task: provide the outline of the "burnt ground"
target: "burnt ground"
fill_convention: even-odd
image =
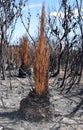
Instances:
[[[79,86],[77,85],[73,87],[72,88],[70,92],[66,94],[65,92],[61,93],[60,94],[60,89],[54,84],[53,83],[55,79],[52,79],[52,77],[49,81],[49,93],[39,97],[32,90],[32,84],[34,87],[34,83],[32,77],[30,80],[27,76],[27,78],[19,78],[17,75],[16,71],[12,73],[11,81],[7,73],[7,77],[6,80],[0,80],[0,130],[82,130],[83,128],[83,101],[81,104],[78,110],[75,109],[78,104],[79,106],[79,102],[81,102],[83,98],[83,79],[81,79],[81,82]],[[74,113],[73,111],[74,109]]]

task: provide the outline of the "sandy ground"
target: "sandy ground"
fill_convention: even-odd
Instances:
[[[44,120],[44,119],[38,122],[36,122],[29,120],[24,120],[20,118],[19,117],[18,112],[20,105],[20,101],[27,96],[30,91],[32,82],[32,79],[31,81],[27,78],[19,78],[15,76],[11,78],[11,83],[9,78],[6,78],[6,80],[0,80],[0,130],[83,130],[83,106],[82,104],[79,110],[78,110],[74,116],[68,116],[80,101],[83,96],[80,92],[81,92],[81,88],[83,90],[82,82],[83,80],[81,80],[81,84],[79,88],[79,93],[78,90],[78,85],[77,87],[72,89],[72,94],[68,93],[69,94],[60,94],[59,90],[57,89],[55,85],[52,85],[54,79],[50,79],[49,82],[50,101],[50,109],[52,112],[51,118],[47,121]],[[42,115],[46,114],[43,111],[42,110]],[[11,88],[10,86],[11,84]]]

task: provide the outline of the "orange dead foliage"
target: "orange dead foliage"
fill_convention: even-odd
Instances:
[[[49,53],[45,38],[44,28],[45,26],[45,9],[43,4],[42,10],[41,21],[40,32],[40,36],[38,46],[36,50],[36,54],[34,64],[34,73],[35,87],[36,93],[38,93],[40,95],[44,93],[48,90],[48,69],[49,57]]]
[[[23,37],[21,47],[21,55],[22,65],[27,66],[28,64],[28,48],[27,37]]]

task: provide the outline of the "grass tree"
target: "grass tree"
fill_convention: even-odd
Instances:
[[[28,48],[27,37],[24,36],[22,40],[21,49],[21,58],[22,64],[23,66],[27,66],[28,64]]]
[[[44,32],[45,26],[45,8],[43,3],[42,10],[41,20],[40,27],[40,35],[38,44],[36,50],[36,54],[34,64],[34,73],[35,87],[35,92],[40,95],[44,93],[48,90],[48,70],[49,56],[49,51],[46,43],[45,34],[45,30]]]
[[[29,56],[28,51],[29,53],[28,47],[29,49],[27,38],[25,35],[22,40],[21,49],[21,65],[19,71],[19,77],[26,77],[28,73],[30,77],[31,73],[29,67],[29,57],[28,59]]]

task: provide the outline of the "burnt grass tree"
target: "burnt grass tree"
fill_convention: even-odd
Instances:
[[[42,13],[41,22],[40,33],[39,42],[36,50],[36,54],[34,64],[34,73],[35,87],[35,92],[40,95],[48,91],[48,68],[49,54],[48,49],[47,47],[45,38],[44,33],[44,28],[45,14],[44,7],[43,5]]]
[[[15,46],[15,66],[17,70],[20,66],[20,61],[21,63],[20,58],[20,53],[19,55],[20,51],[20,47],[19,46]]]
[[[28,38],[24,36],[22,40],[21,49],[20,48],[21,58],[21,65],[19,69],[19,77],[23,77],[22,78],[29,76],[30,78],[31,74],[31,71],[29,67],[29,52],[28,54],[29,50],[28,51],[29,48],[27,39]]]
[[[8,45],[7,50],[8,59],[7,64],[6,70],[11,70],[18,69],[20,66],[21,59],[20,56],[20,45]]]
[[[48,115],[52,115],[50,113],[51,111],[49,110],[50,104],[49,100],[48,83],[48,75],[49,53],[47,45],[45,39],[44,28],[45,24],[44,26],[45,18],[45,11],[44,6],[43,4],[42,10],[40,31],[40,35],[38,45],[37,45],[35,57],[33,71],[34,69],[34,78],[35,86],[33,90],[29,92],[29,94],[26,98],[21,101],[20,105],[20,109],[22,117],[23,117],[28,120],[33,121],[39,121],[43,119],[43,118],[47,120],[50,120],[47,118],[51,116]]]

